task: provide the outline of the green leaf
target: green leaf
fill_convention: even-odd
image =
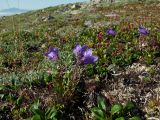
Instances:
[[[123,117],[119,117],[119,118],[114,119],[116,120],[125,120],[125,118]]]
[[[133,109],[135,106],[133,102],[129,101],[126,105],[125,108],[128,110]]]
[[[34,115],[31,120],[41,120],[41,119],[40,115]]]
[[[100,108],[102,110],[106,111],[106,107],[104,99],[100,97],[98,97],[98,108]]]
[[[39,101],[40,100],[36,101],[32,104],[31,109],[35,109],[34,110],[38,109],[40,104]]]
[[[0,94],[0,98],[3,99],[5,95],[6,94]]]
[[[96,119],[101,120],[105,120],[106,117],[105,116],[104,112],[100,109],[96,107],[92,109],[92,113],[93,113]]]
[[[112,106],[111,110],[111,114],[114,115],[116,113],[120,113],[123,108],[124,107],[120,104],[116,104]]]
[[[141,120],[139,117],[135,116],[131,118],[128,119],[131,120]]]
[[[19,97],[16,101],[16,103],[19,107],[21,105],[23,100],[22,101],[22,97]]]
[[[57,114],[57,110],[54,108],[48,108],[46,112],[45,113],[45,117],[46,115],[47,119],[51,119],[55,118],[55,117]]]
[[[43,111],[39,110],[41,109],[35,109],[37,110],[33,110],[33,113],[36,115],[40,115],[40,117],[44,117],[45,116]]]
[[[6,88],[4,86],[0,86],[0,90],[4,90]]]

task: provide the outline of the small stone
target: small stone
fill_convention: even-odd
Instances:
[[[90,19],[89,21],[85,21],[84,25],[87,27],[92,27],[93,25],[93,23]]]
[[[80,9],[81,7],[81,5],[75,4],[71,6],[71,9]]]
[[[47,46],[44,44],[42,44],[41,48],[45,48]]]

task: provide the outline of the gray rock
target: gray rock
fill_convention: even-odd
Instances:
[[[84,24],[84,26],[88,27],[92,27],[93,25],[93,23],[90,19],[89,21],[85,21]]]
[[[50,20],[54,19],[54,17],[50,15],[48,16],[48,20]]]
[[[81,7],[81,5],[77,4],[75,4],[71,6],[71,9],[80,9]]]
[[[42,21],[49,21],[53,19],[54,19],[54,17],[50,15],[49,16],[45,17],[47,16],[42,17]]]

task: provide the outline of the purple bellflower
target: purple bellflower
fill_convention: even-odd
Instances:
[[[92,49],[89,49],[85,51],[84,54],[84,55],[81,60],[82,64],[94,64],[98,59],[98,57],[97,56],[93,56],[92,53]]]
[[[115,36],[116,35],[116,31],[111,28],[109,29],[105,32],[109,35]]]
[[[49,59],[53,61],[59,60],[58,59],[59,55],[59,51],[58,48],[56,48],[50,47],[47,53],[45,53],[45,56]]]
[[[139,29],[139,33],[143,35],[148,35],[149,33],[149,31],[145,28],[142,26],[140,26]]]
[[[92,53],[92,49],[89,49],[89,47],[85,45],[81,46],[82,45],[77,44],[73,51],[73,52],[77,58],[78,63],[83,64],[94,64],[98,59],[98,57],[97,56],[93,56]]]
[[[78,44],[77,44],[73,51],[73,52],[75,55],[75,56],[80,58],[83,57],[84,52],[88,49],[88,46],[84,45],[82,46]]]

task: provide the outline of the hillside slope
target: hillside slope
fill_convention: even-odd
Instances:
[[[74,119],[78,120],[85,119],[87,120],[97,118],[93,109],[101,104],[97,102],[100,97],[104,98],[106,109],[101,111],[102,118],[108,117],[113,120],[119,117],[126,119],[133,120],[135,116],[142,120],[155,118],[159,119],[160,113],[160,37],[160,2],[156,2],[142,2],[120,3],[114,3],[110,4],[105,2],[94,4],[78,3],[46,8],[41,10],[32,11],[18,15],[9,16],[0,18],[0,92],[2,93],[0,97],[0,119],[25,119],[31,117],[41,117],[42,120],[47,119],[47,115],[54,119]],[[78,57],[74,55],[73,50],[77,43],[88,46],[98,58],[95,64],[91,65],[82,65],[78,63]],[[134,102],[135,107],[130,111],[127,109],[126,115],[123,110],[111,116],[110,108],[117,103],[127,104],[128,101]],[[44,55],[48,50],[49,47],[56,47],[60,52],[58,57],[59,61],[51,61]],[[147,33],[139,31],[140,26],[147,29]],[[108,33],[108,30],[113,30],[112,33]]]

